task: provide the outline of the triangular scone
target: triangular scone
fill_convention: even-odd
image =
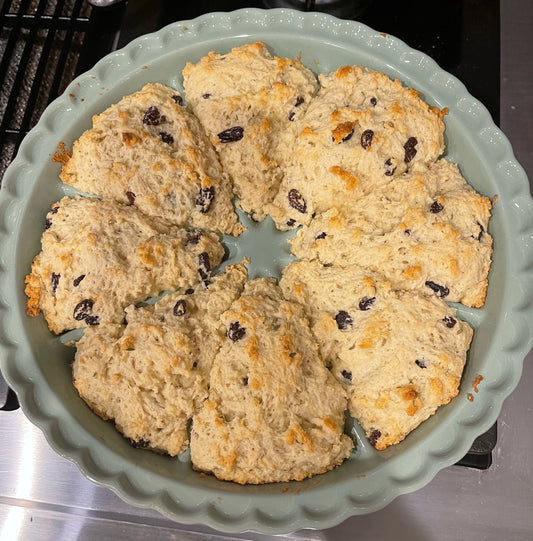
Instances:
[[[238,206],[259,222],[265,217],[264,205],[273,199],[278,190],[285,165],[291,154],[295,132],[292,128],[298,118],[306,109],[317,84],[314,75],[298,61],[272,56],[263,43],[258,42],[234,48],[230,53],[223,55],[212,52],[195,64],[188,63],[183,71],[185,95],[188,103],[200,120],[220,155],[221,162],[233,180]]]
[[[42,250],[33,260],[30,274],[26,277],[27,315],[35,316],[42,311],[50,329],[56,333],[75,328],[110,323],[122,323],[125,307],[156,295],[195,283],[200,277],[207,283],[211,269],[221,261],[224,251],[216,234],[171,227],[157,219],[141,214],[135,207],[119,205],[113,202],[78,196],[74,198],[66,197],[54,204],[46,219],[46,229],[41,239]]]
[[[350,210],[332,209],[316,216],[309,225],[301,228],[292,244],[293,254],[302,259],[317,259],[324,264],[343,266],[356,264],[370,272],[378,272],[391,282],[393,289],[414,290],[427,294],[434,294],[448,301],[460,302],[468,306],[480,307],[484,304],[492,253],[492,239],[488,232],[491,204],[489,199],[476,193],[461,175],[456,165],[445,160],[439,160],[428,168],[418,164],[408,173],[361,197]]]
[[[194,416],[191,437],[191,461],[195,469],[212,473],[220,479],[246,484],[255,484],[302,479],[331,469],[342,462],[350,453],[354,442],[343,433],[346,393],[323,364],[302,306],[284,300],[274,279],[263,279],[248,282],[242,295],[221,318],[227,329],[225,341],[215,359],[211,373],[209,397],[200,411]]]
[[[273,204],[266,209],[281,230],[308,223],[314,212],[325,211],[333,206],[351,208],[360,196],[372,190],[375,185],[400,175],[417,163],[428,164],[436,160],[443,151],[443,139],[444,125],[441,111],[426,104],[415,90],[406,88],[397,80],[392,80],[383,73],[356,66],[344,66],[328,75],[319,75],[320,89],[303,116],[297,120],[298,137],[290,149],[293,162],[287,171]]]
[[[73,381],[80,395],[93,411],[104,419],[112,419],[120,432],[132,440],[133,445],[175,455],[184,451],[188,446],[188,422],[194,412],[206,398],[211,362],[223,338],[224,328],[220,329],[220,316],[240,294],[248,275],[243,264],[228,267],[225,274],[214,276],[207,290],[199,283],[195,288],[165,296],[153,306],[138,308],[131,306],[126,309],[127,325],[93,327],[86,329],[84,337],[78,342],[76,356],[73,365]]]
[[[317,262],[297,262],[285,268],[280,284],[287,298],[300,302],[306,307],[313,323],[313,331],[320,345],[323,356],[335,376],[345,387],[349,396],[349,410],[364,429],[372,445],[381,450],[404,439],[406,435],[436,411],[439,406],[447,403],[457,394],[466,357],[472,337],[472,330],[468,324],[458,319],[454,310],[438,298],[424,296],[414,292],[396,292],[391,290],[389,284],[354,266],[347,268],[324,267]]]
[[[85,192],[121,203],[133,205],[144,213],[161,218],[174,225],[198,227],[232,234],[237,223],[237,217],[233,210],[231,184],[222,169],[215,151],[209,142],[200,124],[187,107],[181,105],[181,96],[173,89],[158,83],[150,83],[134,94],[126,96],[100,114],[93,117],[93,127],[84,133],[74,144],[71,157],[63,167],[60,177],[66,183]]]

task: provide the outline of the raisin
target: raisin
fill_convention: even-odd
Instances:
[[[204,99],[208,99],[212,96],[211,95],[210,93],[206,93],[202,95],[202,98]]]
[[[172,135],[166,132],[160,132],[159,135],[162,141],[163,142],[167,144],[171,145],[174,143],[174,139]]]
[[[374,429],[373,429],[370,434],[368,438],[370,444],[375,447],[375,446],[377,442],[381,436],[382,435],[380,430]]]
[[[223,143],[227,143],[234,142],[238,141],[242,139],[244,135],[244,129],[239,126],[235,126],[218,133],[219,142]]]
[[[60,281],[61,274],[57,274],[53,272],[51,274],[51,280],[52,292],[55,294],[57,288],[59,284],[59,279]]]
[[[201,235],[202,236],[200,232],[188,232],[187,236],[186,245],[190,244],[195,245],[199,243],[201,239]]]
[[[144,113],[142,121],[144,125],[159,125],[161,122],[161,115],[159,109],[155,106],[150,106]]]
[[[427,368],[426,363],[424,360],[417,359],[416,361],[415,359],[415,364],[420,367],[420,368],[425,369]]]
[[[289,219],[286,223],[286,225],[290,227],[294,226],[296,222],[293,218]]]
[[[128,200],[130,206],[133,205],[136,199],[136,194],[130,191],[126,191],[126,196]]]
[[[371,105],[374,107],[377,105],[377,98],[373,97],[371,97],[370,100]]]
[[[242,378],[242,382],[244,386],[248,386],[248,377],[246,376]]]
[[[441,212],[444,208],[438,201],[434,201],[430,207],[430,212],[436,214]]]
[[[344,331],[347,327],[352,325],[353,321],[350,315],[345,311],[339,311],[335,317],[335,320],[339,329]]]
[[[173,315],[177,317],[180,317],[186,314],[186,303],[184,299],[179,299],[174,306],[173,311]]]
[[[440,285],[432,281],[427,281],[426,280],[425,285],[434,291],[438,297],[444,298],[445,297],[449,294],[449,289],[445,286]]]
[[[198,366],[198,362],[196,361],[194,361],[192,365],[192,368],[196,368]]]
[[[99,325],[99,317],[96,315],[87,315],[85,319],[86,324],[89,325]]]
[[[359,309],[363,311],[365,311],[369,310],[371,306],[375,303],[376,299],[376,297],[372,297],[364,296],[359,303]]]
[[[302,96],[298,96],[295,103],[295,107],[297,107],[304,103],[304,98]]]
[[[183,104],[183,98],[179,95],[175,94],[177,95],[173,95],[172,98],[175,102],[176,104],[181,105]]]
[[[185,290],[184,294],[186,295],[190,295],[194,293],[194,289],[190,288],[186,289],[188,290]]]
[[[315,237],[315,240],[323,239],[327,236],[326,232],[323,232],[319,234]]]
[[[374,134],[373,130],[369,129],[367,129],[362,133],[361,138],[361,146],[366,150],[370,149],[372,142]]]
[[[243,338],[246,332],[246,328],[240,325],[238,321],[230,323],[227,333],[228,338],[234,342],[235,342]]]
[[[73,286],[76,287],[77,287],[86,276],[84,273],[73,280]]]
[[[150,446],[150,442],[146,440],[142,439],[136,440],[129,438],[130,446],[131,444],[134,448],[143,449]]]
[[[208,288],[210,282],[208,273],[203,270],[204,269],[199,268],[198,271],[200,278],[203,284],[206,289]]]
[[[387,176],[392,176],[395,172],[397,168],[398,167],[394,166],[393,167],[392,158],[390,158],[385,161],[384,166],[385,166],[385,170],[384,174]]]
[[[209,254],[206,252],[201,252],[198,257],[199,265],[205,268],[205,269],[208,273],[211,269]]]
[[[207,252],[203,252],[199,254],[198,259],[200,267],[198,270],[199,275],[204,286],[207,290],[209,283],[209,273],[211,269],[209,256]]]
[[[45,229],[49,229],[52,225],[52,221],[50,217],[47,217],[45,223]],[[55,206],[57,207],[53,207],[50,211],[49,214],[57,214],[58,210],[59,210],[59,206]]]
[[[417,149],[415,148],[418,143],[417,139],[414,137],[410,137],[404,145],[405,154],[404,158],[404,162],[407,163],[411,162],[412,160],[415,156],[417,152]]]
[[[288,116],[288,120],[291,121],[293,121],[295,116],[295,112],[293,111],[291,111]]]
[[[210,207],[215,195],[215,186],[208,186],[210,187],[200,188],[200,189],[195,198],[195,204],[199,209],[200,213],[206,213],[209,211]]]
[[[295,189],[291,189],[288,193],[288,197],[289,205],[296,210],[301,213],[307,213],[307,208],[306,202],[305,200],[299,191]]]
[[[78,321],[84,320],[91,315],[93,304],[94,306],[94,301],[88,299],[84,299],[75,306],[73,313],[73,318]]]
[[[443,321],[446,327],[451,328],[453,328],[456,324],[457,323],[456,319],[451,316],[445,316],[443,319]]]
[[[351,371],[346,370],[342,370],[341,373],[342,377],[346,380],[348,381],[352,381],[352,375]]]
[[[482,224],[478,221],[477,222],[478,227],[479,225],[480,231],[476,238],[474,235],[471,236],[480,242],[485,232],[485,229]]]

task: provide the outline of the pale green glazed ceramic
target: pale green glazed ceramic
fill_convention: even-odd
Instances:
[[[284,533],[304,527],[327,528],[351,516],[380,510],[398,495],[418,489],[430,481],[439,470],[462,458],[475,438],[495,422],[504,399],[511,393],[520,378],[523,360],[533,342],[533,205],[524,171],[515,160],[509,143],[492,121],[486,109],[469,95],[460,81],[441,70],[434,61],[390,36],[384,36],[356,22],[338,20],[323,14],[291,11],[247,9],[225,14],[208,14],[192,21],[179,22],[137,40],[103,59],[89,72],[76,79],[59,99],[50,105],[35,128],[27,135],[18,155],[6,173],[0,195],[0,313],[1,371],[16,391],[26,415],[41,428],[54,450],[76,463],[85,476],[110,488],[133,505],[150,507],[181,523],[202,523],[223,531],[236,532],[250,529],[267,533]],[[234,46],[263,39],[274,55],[299,57],[314,72],[328,72],[343,64],[361,64],[384,72],[419,90],[430,104],[447,108],[447,158],[456,161],[470,183],[488,197],[498,196],[489,230],[494,238],[494,260],[486,304],[481,310],[458,307],[460,316],[472,323],[475,333],[459,396],[418,428],[401,443],[380,453],[372,449],[355,425],[354,429],[359,444],[349,460],[333,471],[302,482],[257,486],[240,486],[193,473],[187,454],[173,459],[131,447],[111,426],[91,413],[72,387],[69,363],[74,353],[48,331],[43,319],[25,316],[24,278],[39,247],[46,214],[53,202],[72,192],[58,181],[60,165],[51,160],[60,140],[68,147],[91,123],[91,116],[153,80],[181,89],[181,71],[187,61],[196,61],[211,50],[227,52]],[[233,258],[245,255],[258,262],[253,274],[276,273],[289,257],[285,248],[266,247],[271,232],[274,243],[274,229],[268,222],[260,228],[258,241],[251,238],[243,244],[227,242]],[[484,377],[474,394],[472,384],[479,374]]]

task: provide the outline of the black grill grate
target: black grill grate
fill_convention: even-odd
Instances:
[[[116,48],[121,18],[125,9],[126,1],[107,8],[95,8],[83,0],[0,0],[0,179],[13,159],[24,136],[36,123],[47,105],[62,93],[76,75],[90,68],[99,58]]]

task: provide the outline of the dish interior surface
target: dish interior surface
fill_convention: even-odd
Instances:
[[[244,10],[228,14],[209,14],[193,21],[177,23],[137,40],[98,63],[94,69],[78,78],[46,111],[37,127],[32,130],[5,176],[1,205],[4,233],[0,248],[2,267],[1,287],[4,354],[1,368],[21,399],[24,412],[43,430],[51,445],[61,454],[74,461],[88,477],[115,490],[121,497],[135,505],[151,507],[180,522],[200,522],[224,531],[254,530],[278,534],[304,527],[329,527],[350,516],[380,509],[398,495],[425,485],[439,470],[461,458],[476,437],[494,423],[504,398],[511,392],[520,377],[522,360],[532,344],[526,329],[531,325],[531,289],[526,284],[526,270],[533,257],[521,248],[521,238],[531,241],[531,204],[524,172],[514,160],[508,141],[493,124],[488,113],[455,78],[441,70],[431,59],[389,36],[379,34],[362,25],[319,14],[305,14],[284,10]],[[51,159],[61,141],[68,148],[91,124],[91,117],[149,82],[161,82],[182,91],[181,71],[187,61],[195,62],[210,51],[228,52],[232,47],[256,40],[263,40],[274,55],[299,59],[315,73],[327,73],[345,64],[359,64],[379,70],[420,91],[423,100],[440,108],[448,107],[445,158],[458,163],[463,174],[474,188],[491,199],[498,194],[489,230],[494,239],[494,254],[486,303],[480,310],[456,305],[459,316],[470,323],[475,331],[459,395],[414,431],[403,442],[380,453],[370,446],[356,422],[351,430],[358,442],[352,455],[340,468],[304,481],[258,486],[241,486],[192,472],[188,452],[173,459],[131,447],[112,425],[97,418],[80,399],[71,382],[70,364],[75,350],[64,345],[64,339],[51,335],[42,316],[30,319],[25,314],[24,278],[35,255],[39,252],[45,217],[52,203],[76,192],[59,181],[60,164]],[[484,377],[476,394],[471,386],[478,374]],[[255,260],[252,242],[243,255]],[[229,242],[230,256],[242,255]]]

